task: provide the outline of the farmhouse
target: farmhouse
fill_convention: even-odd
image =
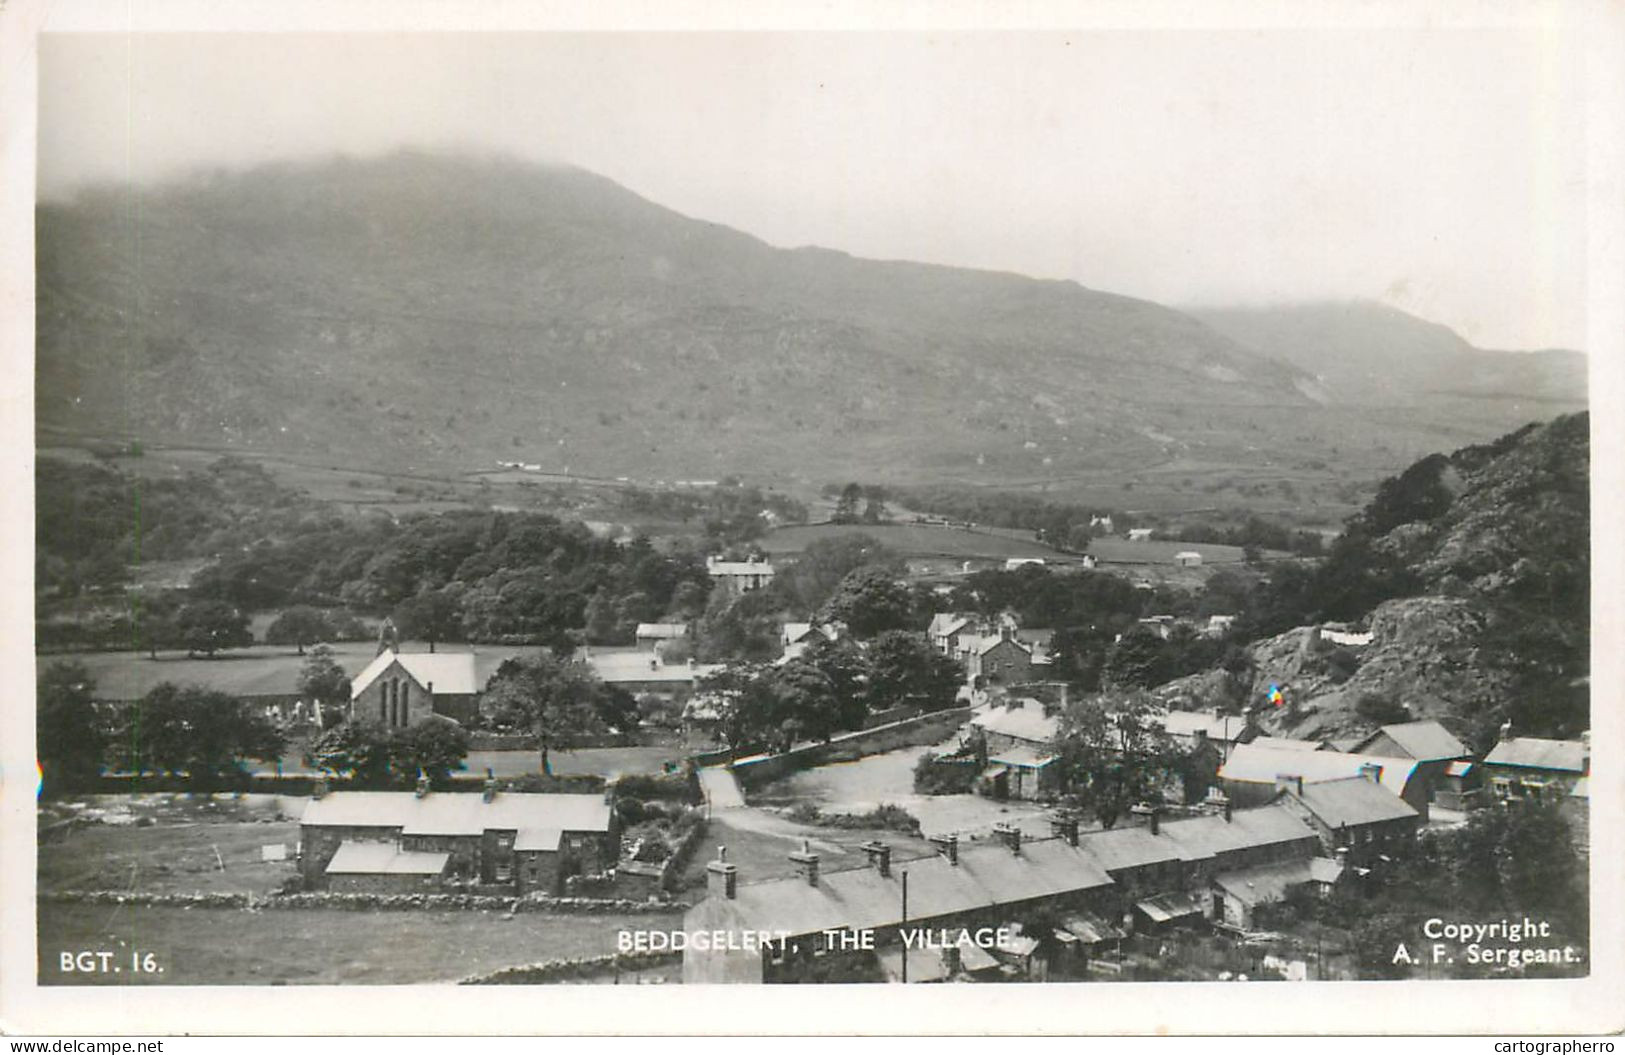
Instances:
[[[976,630],[971,616],[956,613],[938,613],[933,616],[926,632],[932,645],[940,654],[959,659],[960,651],[959,644],[961,636],[976,635]]]
[[[1569,795],[1582,779],[1589,776],[1590,762],[1589,733],[1582,734],[1582,740],[1566,741],[1527,737],[1509,738],[1504,728],[1502,738],[1484,759],[1482,764],[1487,786],[1497,797],[1533,798],[1560,801]]]
[[[1398,848],[1413,838],[1422,820],[1420,813],[1379,785],[1375,774],[1368,770],[1364,775],[1315,783],[1305,783],[1300,778],[1284,779],[1281,805],[1296,812],[1313,827],[1327,853],[1336,854],[1343,850],[1354,864],[1369,863],[1381,855]]]
[[[589,649],[582,652],[581,659],[589,665],[604,683],[616,686],[637,695],[654,695],[670,699],[689,693],[699,679],[722,668],[717,664],[699,664],[690,659],[680,663],[668,663],[656,652],[639,651],[603,652]]]
[[[707,561],[707,571],[714,583],[722,585],[734,595],[762,588],[770,584],[775,574],[774,566],[769,562],[752,558],[745,561],[725,561],[709,555]]]
[[[468,724],[477,717],[479,688],[474,654],[467,652],[437,653],[402,653],[393,645],[386,648],[353,680],[351,690],[351,714],[356,720],[396,728],[409,727],[435,715]]]
[[[431,792],[425,779],[415,792],[328,791],[320,781],[300,820],[300,872],[308,885],[342,891],[404,892],[435,888],[450,880],[510,886],[520,895],[531,891],[557,892],[568,874],[602,871],[614,865],[620,852],[614,814],[601,796],[499,792],[490,780],[482,794]]]
[[[1175,553],[1173,559],[1176,565],[1182,567],[1200,567],[1204,559],[1200,552],[1189,550]]]

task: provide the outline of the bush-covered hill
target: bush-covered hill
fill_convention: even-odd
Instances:
[[[1523,735],[1572,736],[1589,726],[1589,417],[1579,414],[1529,426],[1486,444],[1426,458],[1385,483],[1318,566],[1278,566],[1250,616],[1252,670],[1243,678],[1217,671],[1165,686],[1167,693],[1257,702],[1272,684],[1285,686],[1295,707],[1266,711],[1266,724],[1298,735],[1341,736],[1368,729],[1401,704],[1415,716],[1442,718],[1479,747],[1493,741],[1495,729],[1509,719]],[[1373,637],[1368,645],[1341,646],[1308,630],[1330,620],[1368,629]]]

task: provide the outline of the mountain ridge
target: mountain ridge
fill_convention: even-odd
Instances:
[[[1244,463],[1255,452],[1332,446],[1310,374],[1167,306],[1062,281],[904,261],[870,261],[816,246],[785,250],[723,225],[685,217],[596,174],[572,166],[408,150],[376,158],[276,163],[238,172],[212,172],[155,187],[93,190],[38,208],[37,403],[41,426],[177,442],[344,453],[355,459],[476,465],[508,457],[573,472],[718,475],[741,472],[829,480],[862,468],[867,477],[1036,479],[1136,465]],[[1436,430],[1456,441],[1495,435],[1509,411],[1491,407],[1495,428],[1446,422]],[[1401,430],[1408,453],[1437,443],[1424,429]],[[1352,416],[1340,424],[1376,445],[1377,433]]]

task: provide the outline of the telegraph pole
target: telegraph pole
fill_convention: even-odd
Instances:
[[[906,925],[908,918],[908,872],[906,868],[901,870],[901,923]],[[905,935],[900,931],[899,936],[902,941],[902,964],[901,973],[903,985],[908,983],[908,956],[909,946]]]

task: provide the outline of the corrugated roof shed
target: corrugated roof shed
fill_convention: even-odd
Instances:
[[[1326,749],[1326,744],[1316,740],[1261,736],[1249,742],[1252,746],[1280,750],[1316,751]]]
[[[1031,748],[1013,747],[1007,750],[989,753],[988,762],[995,764],[1010,765],[1027,768],[1041,768],[1054,762],[1055,758],[1050,754]]]
[[[326,874],[402,874],[439,875],[446,867],[451,854],[444,852],[426,852],[402,850],[389,843],[346,841],[341,843],[326,867]]]
[[[1395,795],[1402,795],[1415,772],[1418,763],[1416,759],[1393,758],[1332,751],[1286,751],[1245,744],[1237,746],[1217,772],[1220,779],[1248,783],[1273,783],[1279,775],[1301,776],[1306,784],[1359,776],[1362,764],[1375,764],[1381,767],[1380,783]]]
[[[1500,741],[1484,760],[1486,764],[1513,766],[1581,773],[1585,770],[1587,750],[1584,742],[1523,737]]]
[[[486,803],[482,794],[432,792],[420,798],[413,792],[352,791],[330,793],[307,803],[300,821],[301,825],[401,828],[404,834],[439,835],[476,835],[486,830],[560,829],[569,831],[608,832],[612,811],[599,795],[502,792]]]
[[[1280,901],[1290,888],[1316,880],[1315,871],[1309,858],[1292,861],[1268,864],[1222,873],[1214,877],[1214,885],[1248,905]]]
[[[1360,777],[1306,784],[1298,798],[1321,822],[1334,829],[1344,824],[1359,825],[1418,816],[1409,804],[1379,785]]]

